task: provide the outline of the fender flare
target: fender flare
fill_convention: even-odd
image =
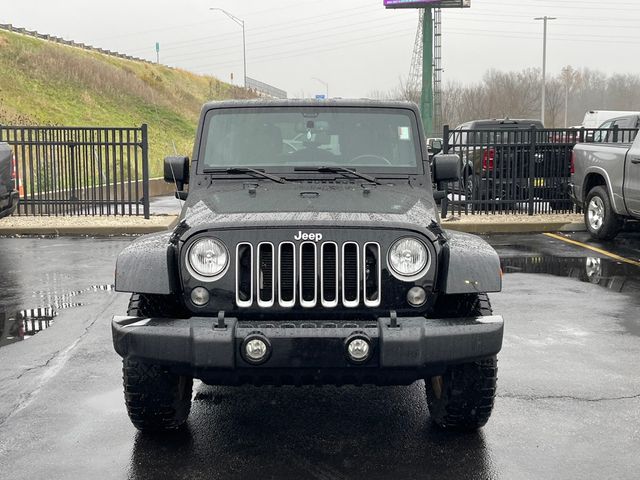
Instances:
[[[121,292],[126,292],[168,295],[175,292],[175,280],[171,274],[174,269],[175,258],[173,246],[170,241],[173,232],[162,232],[143,236],[135,240],[118,255],[115,274],[115,290]]]
[[[485,241],[477,236],[465,233],[445,230],[447,238],[444,259],[444,267],[441,278],[443,279],[441,289],[446,294],[460,294],[498,292],[502,290],[502,277],[500,260],[496,251]]]

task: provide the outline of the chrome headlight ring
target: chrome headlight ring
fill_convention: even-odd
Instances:
[[[187,269],[192,276],[197,279],[204,282],[211,282],[217,280],[225,274],[229,266],[230,255],[228,250],[224,243],[217,239],[212,237],[201,237],[193,242],[188,248],[185,258],[185,262]]]

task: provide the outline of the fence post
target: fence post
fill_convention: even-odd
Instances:
[[[528,215],[533,217],[534,211],[534,198],[535,176],[536,152],[536,126],[532,124],[530,132],[530,157],[529,162],[528,195]]]
[[[142,124],[141,128],[142,136],[142,162],[143,184],[143,210],[145,219],[150,219],[149,180],[149,169],[148,146],[148,128],[147,124]]]
[[[449,201],[448,197],[449,189],[449,182],[445,186],[444,197],[441,201],[441,217],[445,218],[447,217]],[[443,153],[447,154],[449,149],[449,125],[444,125],[443,130]]]
[[[449,145],[449,141],[450,129],[449,125],[444,125],[443,130],[443,151],[445,154],[448,153]]]
[[[613,130],[613,143],[617,143],[619,139],[619,126],[615,124],[614,123]]]

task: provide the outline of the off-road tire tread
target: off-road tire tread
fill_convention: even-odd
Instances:
[[[601,240],[611,240],[617,236],[622,227],[622,221],[612,208],[611,200],[605,187],[604,186],[598,185],[588,192],[584,208],[584,212],[585,224],[590,234],[595,238]],[[605,216],[602,227],[597,232],[591,229],[588,218],[588,209],[591,199],[597,195],[602,199],[605,211]]]
[[[182,377],[172,374],[159,365],[148,364],[135,360],[124,358],[123,363],[123,378],[126,407],[131,421],[136,428],[142,431],[163,431],[177,429],[185,423],[189,415],[191,407],[191,396],[193,381],[191,377]]]
[[[182,302],[174,295],[163,295],[141,294],[135,293],[131,295],[128,306],[127,313],[130,316],[142,317],[173,318],[188,318],[189,316]]]
[[[442,391],[439,399],[431,379],[426,379],[426,389],[427,403],[433,422],[439,427],[447,430],[464,431],[471,431],[476,430],[487,424],[492,412],[497,389],[497,357],[493,356],[478,361],[462,364],[449,366],[442,376]],[[478,294],[452,295],[442,297],[438,300],[436,313],[441,318],[487,316],[492,315],[492,309],[487,293]]]
[[[123,377],[125,401],[130,420],[136,428],[142,431],[158,432],[177,429],[185,423],[190,413],[193,378],[174,375],[165,368],[159,365],[150,364],[126,357],[123,361]],[[162,317],[179,318],[185,315],[184,308],[176,297],[172,296],[140,294],[133,294],[130,299],[128,309],[128,315],[139,317]]]

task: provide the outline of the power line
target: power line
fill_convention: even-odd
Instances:
[[[371,22],[358,22],[351,25],[367,24],[367,27],[356,29],[349,25],[331,28],[323,29],[310,33],[308,38],[302,38],[297,34],[275,37],[268,41],[263,41],[257,46],[251,48],[251,52],[268,49],[284,45],[289,45],[292,43],[287,39],[296,38],[296,46],[304,45],[308,41],[314,42],[326,38],[334,38],[338,35],[350,34],[361,32],[371,32]],[[227,51],[228,47],[221,47],[211,49],[207,48],[205,52],[195,52],[186,56],[178,54],[170,55],[167,58],[171,59],[176,57],[182,60],[196,58],[208,55],[215,52],[222,51]],[[405,20],[398,22],[386,22],[386,26],[398,26],[405,25],[409,28],[413,28],[413,25],[408,25]],[[319,32],[331,32],[324,35],[315,35]],[[378,34],[387,30],[377,30]],[[344,30],[343,32],[337,32],[337,30]],[[270,43],[274,41],[277,43]]]
[[[305,27],[309,25],[316,25],[324,21],[335,19],[345,19],[348,23],[349,19],[344,16],[350,12],[354,12],[363,10],[363,6],[339,10],[328,14],[305,17],[289,22],[265,25],[253,28],[250,31],[251,38],[258,38],[262,36],[271,34],[275,30],[280,30],[288,27],[292,28]],[[209,35],[186,40],[170,42],[171,46],[164,49],[165,50],[178,48],[179,45],[192,45],[198,42],[209,42],[213,40],[228,38],[228,33],[223,34]],[[366,14],[358,14],[359,18]],[[134,52],[137,50],[130,50]]]

